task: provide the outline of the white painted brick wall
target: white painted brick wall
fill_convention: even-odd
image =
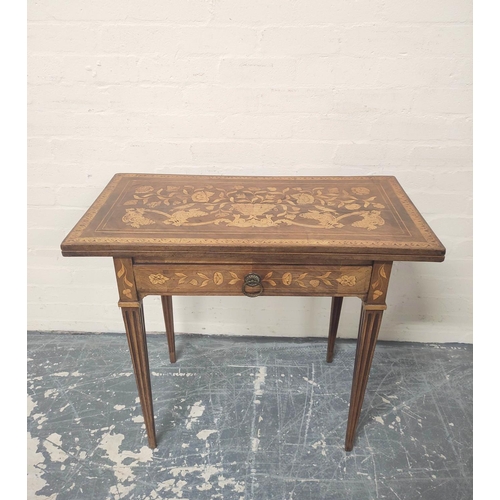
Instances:
[[[28,327],[33,330],[122,331],[111,258],[62,258],[58,245],[115,172],[137,172],[244,175],[367,175],[388,174],[396,176],[448,249],[445,263],[395,263],[381,339],[472,342],[472,174],[472,2],[468,0],[415,1],[351,0],[332,1],[288,0],[107,0],[29,0],[28,7]],[[325,336],[328,323],[329,299],[269,298],[251,302],[244,298],[175,298],[175,328],[181,332],[299,336]],[[360,301],[346,300],[339,335],[354,337]],[[149,297],[145,300],[147,329],[163,331],[159,298]]]

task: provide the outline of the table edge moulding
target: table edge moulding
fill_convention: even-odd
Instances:
[[[61,244],[63,256],[109,256],[113,258],[121,308],[150,448],[157,447],[142,299],[148,295],[161,295],[170,361],[176,363],[172,295],[295,296],[332,296],[326,360],[332,363],[343,297],[359,297],[362,302],[346,435],[345,450],[352,450],[376,343],[381,324],[393,261],[442,262],[445,255],[444,247],[393,176],[279,177],[146,174],[117,173]]]

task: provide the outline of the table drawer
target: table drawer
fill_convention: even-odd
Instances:
[[[323,296],[344,295],[363,296],[367,292],[371,274],[372,266],[274,266],[270,267],[253,265],[184,265],[180,264],[168,265],[157,265],[135,265],[134,269],[137,289],[142,295],[155,294],[184,295],[247,295],[251,296],[264,295],[268,296],[275,295]]]

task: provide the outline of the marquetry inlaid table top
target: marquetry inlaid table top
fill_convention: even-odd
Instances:
[[[116,174],[95,202],[65,239],[61,247],[64,255],[124,255],[129,251],[162,255],[166,250],[188,252],[199,251],[201,247],[210,247],[211,251],[288,252],[312,252],[377,260],[406,260],[443,261],[445,249],[393,176],[339,177],[247,177],[134,174]]]

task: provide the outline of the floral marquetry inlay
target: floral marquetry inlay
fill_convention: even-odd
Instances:
[[[116,258],[114,261],[116,277],[121,301],[133,301],[137,300],[137,296],[136,287],[134,281],[134,273],[132,267],[132,261],[129,259],[124,259]]]
[[[199,287],[206,287],[211,281],[215,286],[220,286],[225,282],[230,285],[233,285],[243,279],[239,277],[233,272],[229,272],[225,278],[222,272],[217,271],[210,276],[201,272],[197,272],[190,274],[179,272],[174,273],[170,278],[161,273],[151,274],[148,277],[150,282],[155,285],[161,285],[171,280],[177,283],[177,285],[188,284]]]
[[[152,284],[163,284],[168,281],[169,281],[169,278],[160,273],[156,274],[151,274],[149,275],[149,279]]]
[[[375,302],[380,302],[385,300],[385,296],[387,292],[387,288],[392,265],[393,264],[387,263],[379,263],[375,265],[374,270],[371,286],[371,300]]]
[[[227,188],[208,184],[203,187],[170,185],[159,189],[147,184],[137,187],[131,197],[123,201],[124,213],[121,220],[127,225],[136,228],[155,225],[192,226],[220,225],[243,228],[250,227],[266,228],[281,225],[326,228],[341,228],[347,225],[372,231],[386,223],[380,212],[386,206],[365,187],[354,187],[343,189],[335,187],[319,187],[303,188],[298,186],[281,188],[270,186],[266,188],[238,185]]]
[[[243,270],[239,269],[232,270],[222,269],[217,270],[189,267],[184,269],[176,269],[160,272],[148,272],[147,277],[150,284],[168,291],[183,289],[207,288],[215,291],[224,289],[241,288],[248,273],[248,269]],[[277,289],[285,290],[290,289],[322,289],[334,292],[343,288],[349,289],[359,284],[356,275],[347,275],[334,271],[318,272],[314,270],[295,271],[283,270],[272,270],[259,273],[264,288],[268,290]],[[359,278],[364,279],[369,277],[369,268],[355,268],[360,270]]]
[[[353,276],[342,275],[341,277],[336,279],[336,281],[340,283],[341,285],[351,287],[355,285],[356,283],[356,278],[357,277]]]
[[[165,251],[196,251],[207,248],[229,251],[259,251],[285,248],[294,252],[304,252],[353,255],[359,251],[367,255],[386,256],[388,260],[416,256],[418,260],[443,260],[444,248],[408,198],[395,178],[391,176],[319,177],[271,177],[139,174],[116,174],[100,195],[61,244],[64,255],[110,255],[120,257],[139,247],[150,255],[164,255]]]
[[[117,278],[122,280],[123,284],[125,285],[122,289],[122,291],[123,295],[130,299],[132,299],[132,291],[133,283],[128,280],[127,275],[127,271],[124,264],[123,263],[121,267],[118,271],[117,274]]]

